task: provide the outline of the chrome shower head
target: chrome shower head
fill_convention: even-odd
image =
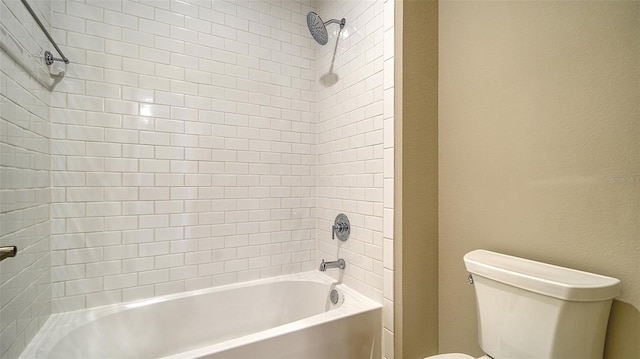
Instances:
[[[307,24],[310,32],[313,38],[321,45],[327,44],[328,40],[328,35],[326,27],[327,24],[336,23],[340,25],[340,29],[344,28],[346,21],[344,17],[340,20],[332,19],[328,21],[323,22],[321,18],[317,13],[313,12],[309,12],[307,16]]]

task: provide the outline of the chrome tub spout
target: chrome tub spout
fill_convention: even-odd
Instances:
[[[346,263],[344,259],[338,259],[337,261],[333,261],[325,262],[324,259],[323,259],[320,265],[319,271],[326,271],[327,268],[338,268],[343,269],[346,267]]]

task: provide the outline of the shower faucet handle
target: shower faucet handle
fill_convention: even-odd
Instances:
[[[336,232],[340,232],[343,230],[344,226],[341,222],[340,224],[331,226],[331,239],[336,239]]]
[[[337,236],[339,240],[343,241],[347,240],[350,234],[350,223],[348,218],[345,214],[341,213],[336,217],[333,227],[332,225],[332,240]]]

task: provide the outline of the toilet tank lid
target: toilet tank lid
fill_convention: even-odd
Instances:
[[[620,293],[620,280],[610,277],[558,266],[484,250],[474,250],[464,255],[464,260],[467,270],[473,274],[481,276],[526,290],[561,299],[572,301],[596,301],[612,299]]]

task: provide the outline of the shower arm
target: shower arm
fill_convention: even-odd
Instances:
[[[336,23],[334,24],[339,24],[341,29],[345,26],[346,20],[345,18],[340,19],[342,20],[332,19],[325,22],[324,23],[325,26],[329,24]]]

